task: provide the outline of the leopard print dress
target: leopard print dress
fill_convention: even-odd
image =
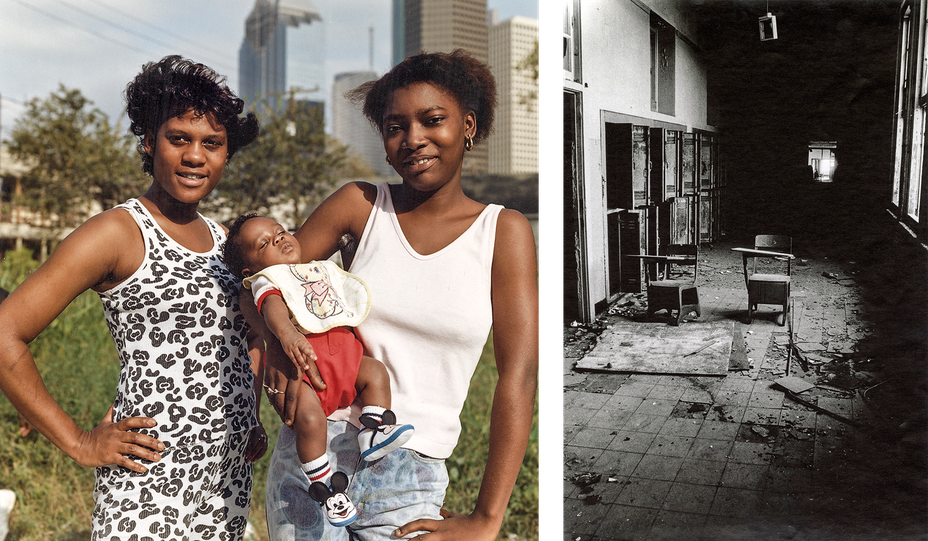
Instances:
[[[140,461],[149,469],[144,474],[113,466],[97,468],[94,493],[93,539],[241,539],[245,527],[251,492],[251,464],[242,458],[250,429],[256,425],[253,379],[245,336],[248,328],[238,303],[239,281],[225,268],[220,256],[225,234],[219,225],[205,217],[213,238],[213,249],[204,253],[192,252],[169,237],[137,199],[118,206],[131,214],[141,230],[146,252],[142,265],[128,280],[100,294],[108,326],[118,351],[121,367],[114,408],[113,421],[131,417],[151,417],[158,423],[151,429],[138,429],[165,444],[161,462]]]

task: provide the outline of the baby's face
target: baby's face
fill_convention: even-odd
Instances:
[[[280,264],[295,264],[301,262],[301,253],[299,241],[282,226],[272,219],[263,217],[258,217],[247,220],[242,226],[238,240],[248,264],[245,270],[246,275],[253,274],[271,265]]]

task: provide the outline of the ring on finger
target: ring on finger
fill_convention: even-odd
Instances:
[[[284,391],[279,390],[269,386],[270,385],[264,384],[263,385],[263,386],[269,395],[284,394]]]

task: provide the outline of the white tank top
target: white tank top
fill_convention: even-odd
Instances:
[[[382,361],[391,375],[392,405],[399,422],[415,425],[415,434],[405,446],[433,458],[446,458],[451,455],[460,434],[461,426],[459,418],[472,376],[492,327],[491,272],[497,221],[501,206],[489,204],[462,235],[436,253],[422,256],[410,246],[397,220],[388,183],[378,185],[375,205],[368,219],[350,270],[364,280],[371,290],[372,305],[368,317],[356,330],[369,355]]]

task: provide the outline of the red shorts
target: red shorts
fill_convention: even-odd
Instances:
[[[315,390],[321,402],[324,413],[327,417],[337,410],[348,406],[356,399],[357,392],[355,387],[363,351],[362,345],[348,328],[336,327],[323,333],[305,335],[317,357],[316,366],[327,388],[323,390]],[[309,378],[304,375],[304,381],[309,382]]]

